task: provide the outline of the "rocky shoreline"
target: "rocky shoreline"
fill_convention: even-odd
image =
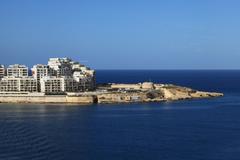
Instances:
[[[130,84],[106,84],[98,87],[98,90],[103,91],[102,93],[98,93],[97,96],[97,102],[100,103],[121,103],[142,102],[153,102],[172,101],[188,99],[206,98],[219,97],[225,95],[222,93],[210,92],[198,91],[190,88],[184,87],[168,84],[154,84],[150,82],[144,82],[146,83]]]

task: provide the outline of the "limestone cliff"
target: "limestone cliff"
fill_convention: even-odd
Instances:
[[[151,83],[147,82],[149,83],[127,84],[120,84],[106,85],[109,87],[104,88],[105,92],[102,93],[97,95],[98,103],[119,103],[140,102],[152,102],[169,101],[186,99],[201,98],[206,98],[223,96],[223,94],[221,93],[209,92],[198,91],[190,88],[172,85],[160,84],[155,84]]]

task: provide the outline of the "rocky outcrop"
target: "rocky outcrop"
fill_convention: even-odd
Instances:
[[[164,97],[164,99],[169,100],[177,100],[186,99],[201,98],[205,98],[216,97],[223,96],[223,94],[222,93],[208,92],[198,91],[188,88],[176,86],[167,87],[169,86],[158,89],[163,93]]]
[[[157,84],[143,83],[144,85],[140,83],[136,84],[119,84],[121,85],[115,84],[111,86],[114,86],[109,88],[110,84],[105,90],[106,92],[97,95],[98,103],[119,103],[140,102],[153,102],[170,101],[187,99],[206,98],[216,97],[223,96],[223,94],[221,93],[210,92],[206,92],[194,90],[190,88],[172,85]],[[124,88],[125,85],[128,88]],[[134,86],[136,87],[131,87]]]

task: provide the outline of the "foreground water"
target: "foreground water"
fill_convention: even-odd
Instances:
[[[138,104],[110,105],[76,106],[54,105],[34,105],[0,104],[0,160],[30,160],[34,159],[38,160],[81,159],[81,160],[102,159],[120,160],[125,159],[141,159],[148,160],[152,159],[177,160],[228,160],[239,159],[240,155],[240,84],[240,71],[97,71],[98,82],[138,82],[148,80],[156,82],[173,83],[207,91],[219,91],[225,93],[225,97],[209,99],[160,103]]]

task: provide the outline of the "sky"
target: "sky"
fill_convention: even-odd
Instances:
[[[30,67],[35,63],[46,64],[49,57],[69,57],[95,69],[240,69],[240,1],[238,0],[0,0],[0,64],[8,65],[16,63],[25,64]]]

